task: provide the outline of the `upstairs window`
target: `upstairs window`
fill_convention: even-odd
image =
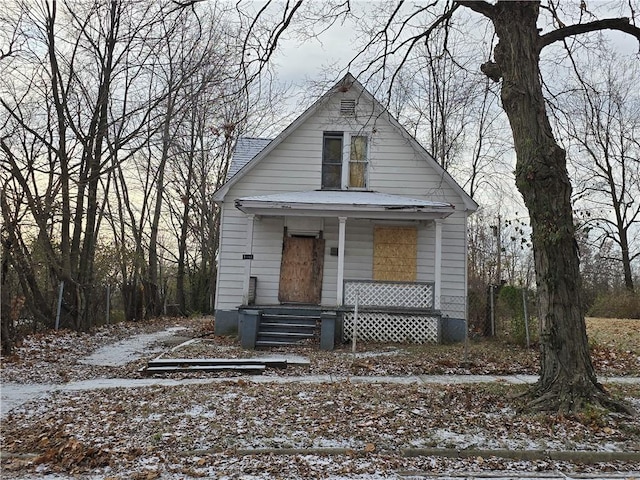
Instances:
[[[323,132],[322,177],[321,189],[340,189],[344,188],[359,189],[367,189],[368,185],[369,145],[367,136],[334,131],[334,132]]]
[[[368,153],[367,155],[368,144],[367,137],[360,135],[352,135],[351,138],[349,164],[349,187],[353,188],[362,189],[368,188],[367,187]]]
[[[325,132],[323,136],[322,178],[322,189],[341,189],[342,185],[343,142],[343,132]]]

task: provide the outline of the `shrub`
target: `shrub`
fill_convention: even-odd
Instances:
[[[526,345],[526,333],[525,318],[523,304],[523,289],[513,286],[505,285],[500,290],[498,295],[496,319],[498,323],[502,325],[501,330],[509,339],[518,344]],[[537,337],[537,329],[532,328],[531,313],[532,313],[533,303],[527,291],[527,305],[529,317],[529,329],[530,339],[531,341],[535,333]]]
[[[601,294],[597,296],[593,304],[587,313],[588,316],[610,318],[619,318],[640,319],[640,293],[636,293],[624,290],[615,292]]]
[[[473,335],[486,335],[487,313],[487,299],[486,286],[478,282],[471,283],[470,281],[468,296],[468,314],[469,332]]]

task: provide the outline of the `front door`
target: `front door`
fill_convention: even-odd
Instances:
[[[311,237],[291,236],[285,236],[284,240],[280,274],[279,294],[278,298],[281,303],[293,303],[320,304],[321,299],[324,257],[324,239]]]

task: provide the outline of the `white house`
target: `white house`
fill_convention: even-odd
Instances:
[[[277,335],[268,336],[269,331],[287,333],[286,328],[274,326],[275,318],[291,313],[322,319],[323,330],[327,324],[346,340],[352,335],[356,302],[358,306],[357,337],[371,340],[419,342],[462,339],[466,325],[466,296],[467,218],[479,206],[352,75],[348,74],[274,139],[239,138],[226,183],[213,196],[222,209],[216,301],[215,328],[218,334],[241,332],[245,346],[278,344]],[[292,321],[288,334],[304,338],[303,321]],[[333,330],[322,331],[324,347],[332,348]]]

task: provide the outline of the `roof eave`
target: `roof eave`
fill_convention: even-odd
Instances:
[[[395,206],[339,204],[315,204],[280,202],[250,201],[236,200],[236,207],[244,213],[260,216],[302,216],[325,217],[336,217],[343,216],[351,218],[416,220],[441,219],[445,218],[456,212],[453,205],[425,207],[415,206]]]

